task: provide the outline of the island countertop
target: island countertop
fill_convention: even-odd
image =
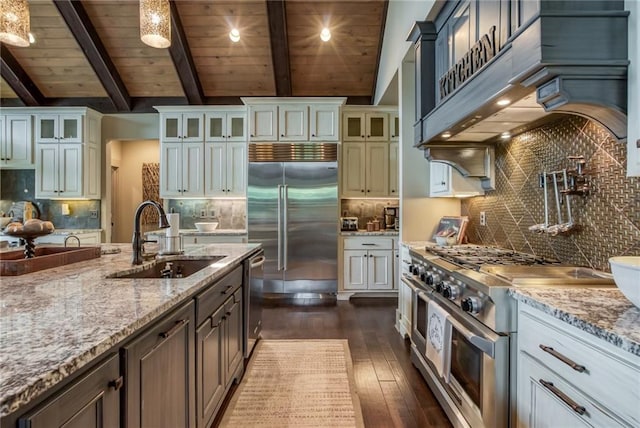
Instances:
[[[99,258],[20,276],[0,278],[0,388],[0,417],[4,417],[45,392],[92,361],[97,357],[143,329],[147,325],[216,280],[222,277],[259,248],[259,244],[230,244],[188,245],[182,258],[204,258],[208,256],[227,255],[223,259],[188,277],[177,279],[139,279],[105,278],[116,272],[141,268],[154,262],[149,261],[140,266],[131,267],[131,244],[103,244],[103,248],[120,248],[120,252],[103,255]],[[179,258],[177,256],[166,256],[163,260]]]

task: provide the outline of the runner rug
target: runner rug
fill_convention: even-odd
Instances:
[[[355,387],[353,368],[347,340],[261,340],[258,344],[242,381],[231,400],[221,423],[223,427],[363,427],[361,408]]]

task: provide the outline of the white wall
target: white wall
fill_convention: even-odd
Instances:
[[[628,26],[628,53],[630,64],[628,71],[628,151],[627,172],[629,176],[640,176],[640,148],[637,147],[637,142],[640,141],[640,0],[625,0],[625,9],[630,11]]]
[[[403,59],[411,46],[411,42],[405,41],[415,21],[424,21],[435,2],[434,0],[390,0],[389,3],[380,60],[380,64],[377,77],[376,89],[374,96],[374,105],[379,104],[387,89],[391,83],[397,71],[400,67]]]

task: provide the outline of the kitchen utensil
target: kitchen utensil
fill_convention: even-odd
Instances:
[[[568,176],[567,169],[563,169],[564,191],[564,196],[566,203],[566,205],[568,220],[567,222],[561,225],[561,232],[566,232],[573,229],[574,225],[571,208],[570,191],[568,180]]]
[[[614,280],[617,286],[620,290],[636,307],[640,308],[640,283],[639,279],[640,273],[640,256],[619,256],[610,258],[609,261]]]

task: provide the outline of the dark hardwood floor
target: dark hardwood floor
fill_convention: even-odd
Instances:
[[[418,371],[410,361],[409,340],[402,339],[394,326],[397,298],[354,298],[349,301],[340,301],[335,305],[319,305],[295,306],[284,304],[266,304],[263,314],[263,339],[348,339],[355,372],[355,379],[366,427],[451,427],[449,421]]]

